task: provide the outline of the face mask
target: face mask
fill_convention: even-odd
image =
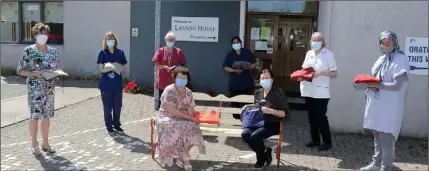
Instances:
[[[237,44],[232,44],[232,48],[235,50],[240,50],[241,48],[241,44],[239,43],[235,43]]]
[[[322,42],[318,41],[311,41],[311,47],[312,49],[316,49],[316,50],[321,48],[322,46]]]
[[[106,43],[106,45],[110,48],[114,47],[115,44],[115,40],[107,40]]]
[[[271,87],[272,83],[272,79],[261,79],[260,81],[260,85],[264,88],[268,88]]]
[[[182,88],[186,86],[187,82],[187,80],[178,78],[176,78],[175,83],[177,87]]]
[[[394,47],[393,46],[389,46],[381,45],[381,49],[383,52],[384,53],[391,53],[393,51]]]
[[[172,48],[170,47],[174,47],[175,42],[168,42],[167,40],[166,45],[166,46]]]
[[[36,38],[36,42],[40,45],[45,45],[48,39],[48,36],[46,35],[37,35]]]

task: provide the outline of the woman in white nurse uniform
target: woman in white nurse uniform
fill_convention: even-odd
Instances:
[[[395,32],[385,31],[381,33],[379,40],[380,47],[383,55],[379,57],[372,68],[372,75],[380,79],[381,84],[373,85],[367,85],[366,93],[367,97],[367,101],[363,126],[366,129],[371,130],[374,137],[374,146],[375,152],[372,163],[367,166],[359,169],[363,171],[389,171],[393,169],[393,164],[395,157],[395,144],[401,128],[403,119],[406,93],[408,88],[408,75],[410,67],[406,55],[400,50]]]

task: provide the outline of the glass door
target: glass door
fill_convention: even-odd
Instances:
[[[261,70],[267,68],[272,68],[272,64],[275,63],[275,59],[277,50],[277,28],[278,16],[260,15],[250,15],[247,17],[246,38],[245,47],[252,51],[256,59],[257,63],[257,69],[253,70],[252,73],[254,76],[256,85],[259,85],[259,78]]]

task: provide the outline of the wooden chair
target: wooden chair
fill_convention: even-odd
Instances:
[[[209,112],[214,111],[219,113],[219,121],[222,117],[222,114],[227,113],[225,114],[241,113],[243,109],[239,108],[225,107],[224,108],[223,103],[233,102],[244,103],[254,103],[253,95],[242,95],[236,96],[229,98],[222,94],[215,97],[212,97],[207,94],[194,92],[193,97],[195,101],[208,101],[219,102],[219,107],[203,106],[196,106],[194,111],[201,112]],[[279,134],[277,137],[277,142],[275,150],[276,154],[277,163],[277,167],[281,166],[280,165],[280,156],[282,148],[281,144],[282,140],[282,135],[283,125],[280,121],[280,129]],[[154,118],[150,119],[151,139],[151,147],[152,159],[155,159],[156,148],[157,144],[154,140],[154,131],[156,123]],[[216,126],[218,128],[212,129],[205,129],[202,126],[201,129],[203,131],[222,133],[226,129],[220,128],[220,121],[219,124],[209,124],[201,123],[200,125]],[[275,139],[275,136],[271,137]],[[241,134],[241,130],[239,133]]]

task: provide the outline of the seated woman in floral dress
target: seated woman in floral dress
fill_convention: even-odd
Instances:
[[[173,72],[173,78],[175,82],[165,88],[161,96],[161,106],[157,114],[157,123],[158,143],[157,150],[159,153],[159,157],[161,165],[166,166],[164,165],[173,166],[173,158],[177,158],[176,164],[180,167],[184,167],[187,170],[192,170],[189,158],[189,151],[194,146],[198,146],[200,154],[205,154],[204,140],[196,118],[193,115],[195,104],[191,91],[186,86],[190,74],[187,68],[183,66],[177,66]]]

